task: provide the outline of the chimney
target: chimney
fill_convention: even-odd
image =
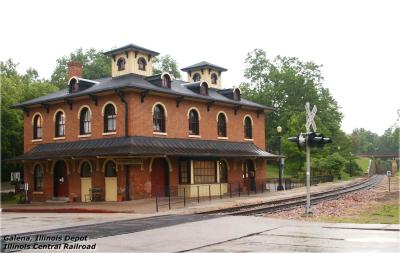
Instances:
[[[68,79],[69,79],[74,76],[78,77],[82,77],[82,71],[83,67],[81,63],[74,61],[72,61],[67,64],[68,68]]]

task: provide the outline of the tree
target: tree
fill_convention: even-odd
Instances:
[[[38,72],[34,69],[28,69],[25,74],[21,75],[16,71],[18,65],[10,59],[4,62],[1,60],[0,65],[1,101],[1,145],[2,167],[2,180],[8,180],[10,171],[16,169],[18,166],[11,164],[3,163],[3,159],[8,159],[14,157],[23,153],[23,115],[21,110],[9,108],[13,105],[37,97],[45,95],[58,90],[56,86],[51,84],[47,81],[39,78]]]
[[[67,73],[68,69],[67,66],[68,62],[75,61],[80,62],[83,66],[83,70],[82,77],[88,79],[93,80],[105,77],[111,76],[111,62],[110,58],[106,56],[101,52],[93,48],[86,50],[80,48],[69,54],[71,55],[61,57],[56,60],[56,67],[52,74],[51,78],[51,82],[61,89],[62,88],[66,88],[67,84]]]
[[[181,78],[181,74],[178,68],[178,66],[176,60],[174,59],[169,55],[164,55],[166,56],[157,57],[154,59],[153,70],[153,74],[159,74],[163,72],[167,72],[171,74],[175,79],[179,79]]]
[[[295,57],[288,57],[278,56],[271,60],[267,57],[266,51],[259,49],[255,49],[247,55],[244,76],[248,81],[244,82],[240,85],[243,96],[261,104],[274,107],[273,112],[269,113],[266,118],[266,141],[270,151],[276,151],[278,146],[276,129],[277,125],[283,127],[283,134],[282,138],[283,142],[282,148],[283,152],[286,157],[286,169],[293,170],[302,171],[304,167],[305,154],[303,150],[299,150],[293,144],[286,141],[288,136],[295,136],[300,132],[305,132],[305,119],[304,106],[306,102],[317,106],[318,110],[315,120],[318,127],[318,131],[332,138],[334,142],[330,145],[327,145],[322,151],[314,152],[313,157],[318,158],[339,151],[341,155],[345,156],[345,152],[349,153],[350,141],[340,128],[342,118],[342,114],[337,103],[330,93],[328,89],[322,86],[323,78],[321,71],[321,66],[311,62],[304,62]],[[342,148],[338,151],[339,144]]]

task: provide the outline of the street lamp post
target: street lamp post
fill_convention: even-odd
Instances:
[[[282,159],[283,158],[279,157],[279,183],[277,189],[279,191],[284,190],[284,188],[282,184],[282,179],[283,175],[282,166]],[[277,130],[279,141],[278,145],[279,149],[279,156],[281,156],[281,137],[282,127],[278,125]]]

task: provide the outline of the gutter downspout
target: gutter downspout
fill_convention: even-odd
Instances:
[[[128,104],[125,98],[123,91],[122,91],[119,89],[115,90],[116,93],[124,104],[125,106],[124,115],[125,131],[125,136],[128,137]]]

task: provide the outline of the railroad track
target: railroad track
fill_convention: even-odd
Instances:
[[[300,196],[286,199],[271,201],[255,204],[241,206],[216,210],[211,211],[201,212],[201,214],[209,214],[232,215],[254,215],[264,213],[272,213],[276,212],[295,208],[304,205],[306,200],[306,196]],[[325,200],[336,199],[343,195],[353,192],[365,189],[371,188],[380,183],[383,178],[383,175],[374,175],[366,180],[353,184],[322,192],[311,194],[311,204],[316,204],[320,202]]]

